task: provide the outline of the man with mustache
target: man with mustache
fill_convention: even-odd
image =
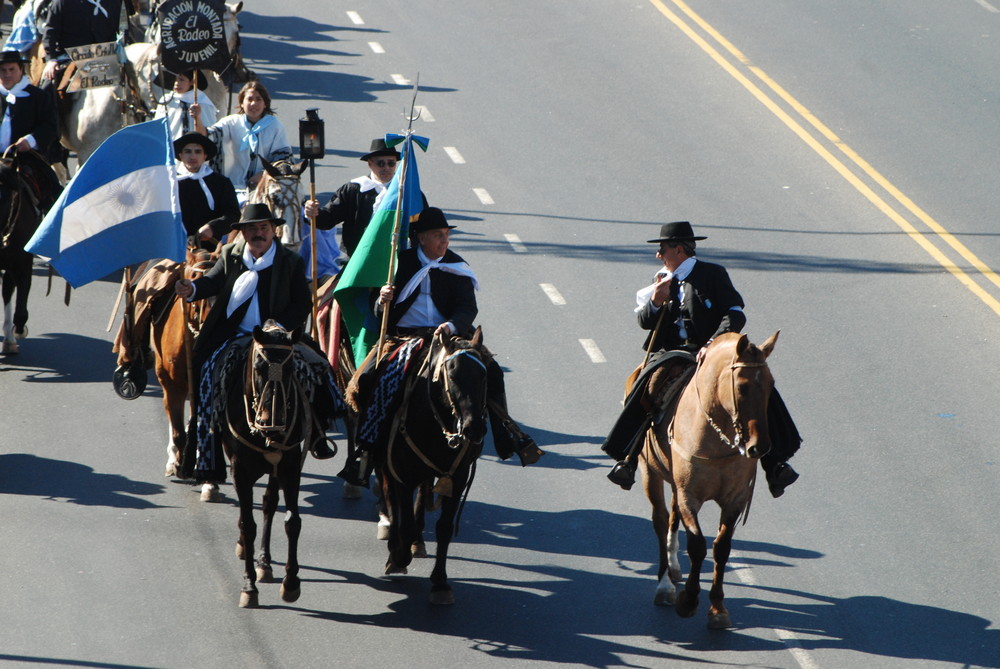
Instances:
[[[247,204],[238,222],[231,224],[234,231],[242,232],[242,238],[223,247],[219,260],[204,276],[194,281],[182,279],[175,283],[175,294],[189,301],[215,297],[216,301],[195,341],[193,352],[194,369],[202,381],[198,386],[203,387],[211,376],[211,360],[215,352],[236,337],[247,334],[270,319],[289,330],[303,327],[311,309],[311,294],[305,275],[305,264],[301,256],[283,246],[276,236],[276,227],[281,221],[276,219],[266,204]],[[325,459],[334,456],[324,437],[315,441],[309,448],[316,458]],[[221,481],[226,477],[223,467]]]

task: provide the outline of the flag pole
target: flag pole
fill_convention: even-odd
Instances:
[[[311,335],[314,341],[319,342],[318,313],[318,282],[317,239],[316,216],[310,216],[310,241],[311,285],[312,296],[311,305]],[[315,171],[315,159],[309,159],[310,177],[310,200],[316,201]]]
[[[410,110],[408,116],[408,126],[404,132],[402,162],[397,195],[396,211],[391,241],[388,276],[385,285],[392,286],[395,278],[396,258],[401,227],[404,199],[404,188],[407,169],[411,158],[412,146],[412,123],[420,114],[414,114],[415,102],[419,87],[419,72],[413,87]],[[375,359],[377,368],[387,331],[390,305],[386,303],[383,307],[379,338],[376,350]]]

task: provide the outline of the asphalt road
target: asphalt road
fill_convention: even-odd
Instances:
[[[244,54],[271,90],[290,135],[309,106],[326,120],[328,156],[317,169],[317,190],[325,195],[358,174],[370,139],[401,128],[418,73],[422,114],[413,127],[432,142],[418,160],[423,190],[458,226],[452,248],[469,260],[482,282],[480,323],[506,371],[512,411],[550,454],[528,469],[485,455],[449,563],[458,603],[442,610],[427,604],[429,561],[402,577],[384,578],[385,544],[376,541],[371,498],[343,501],[336,473],[343,460],[307,461],[303,484],[302,598],[291,606],[280,601],[277,584],[261,588],[261,610],[240,610],[235,495],[216,505],[200,504],[196,489],[161,477],[167,429],[155,383],[133,403],[114,396],[108,318],[117,287],[113,277],[75,291],[70,306],[62,306],[60,280],[48,298],[40,267],[31,302],[31,334],[19,356],[0,359],[0,557],[0,661],[6,666],[141,667],[357,667],[754,666],[782,668],[1000,667],[1000,550],[995,372],[1000,366],[1000,240],[996,233],[995,144],[1000,116],[1000,13],[987,0],[807,3],[777,0],[737,3],[670,0],[422,3],[254,0],[241,15]],[[747,303],[748,335],[757,343],[782,330],[770,367],[806,441],[794,464],[803,477],[778,501],[759,489],[748,524],[738,529],[726,587],[734,629],[710,633],[702,612],[686,620],[652,604],[657,554],[644,497],[612,487],[599,445],[615,418],[625,376],[641,359],[642,336],[633,321],[633,294],[657,268],[650,239],[664,220],[689,219],[705,240],[698,256],[726,265]],[[701,519],[710,534],[715,513],[707,508]]]

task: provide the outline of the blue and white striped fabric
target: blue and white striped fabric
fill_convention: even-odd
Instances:
[[[165,118],[123,128],[107,139],[94,153],[69,183],[26,246],[26,251],[50,260],[52,266],[74,287],[79,287],[123,267],[155,258],[166,258],[179,262],[185,261],[186,235],[182,221],[178,196],[173,149],[168,124]]]

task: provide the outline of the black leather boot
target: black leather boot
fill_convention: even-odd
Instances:
[[[631,489],[635,482],[635,466],[627,460],[621,460],[615,464],[607,476],[609,480],[618,485],[623,489],[627,491]]]
[[[370,471],[367,465],[367,456],[360,452],[357,457],[348,459],[344,467],[336,476],[351,484],[359,487],[368,488],[369,486]]]
[[[799,474],[786,462],[782,462],[775,466],[772,471],[765,472],[770,492],[774,498],[779,498],[784,494],[785,488],[792,484],[799,478]]]
[[[539,448],[534,440],[525,434],[518,442],[515,450],[523,467],[536,463],[545,453]]]

